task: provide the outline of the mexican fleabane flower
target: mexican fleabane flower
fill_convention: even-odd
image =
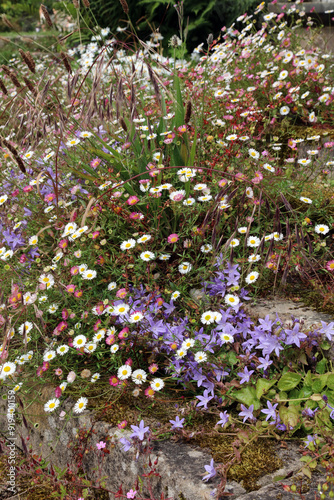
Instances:
[[[59,399],[55,398],[50,400],[44,405],[44,411],[47,412],[51,412],[55,410],[59,405],[60,403]]]
[[[180,264],[178,268],[180,273],[182,274],[186,274],[190,272],[192,268],[192,264],[188,262],[184,262]]]
[[[15,363],[11,362],[6,362],[1,366],[0,367],[0,379],[4,379],[8,376],[12,375],[16,370],[16,366]]]
[[[144,370],[140,369],[138,369],[134,371],[131,376],[132,379],[135,384],[139,385],[143,384],[146,380],[147,376],[147,374]]]
[[[164,386],[165,385],[162,379],[158,378],[155,379],[154,378],[150,385],[151,388],[156,392],[160,391]]]
[[[120,380],[124,380],[128,379],[131,375],[132,371],[132,368],[128,365],[122,365],[118,370],[117,375]]]
[[[324,235],[328,233],[330,229],[329,228],[327,225],[323,224],[317,224],[314,229],[317,234],[324,234]]]
[[[86,407],[88,403],[88,399],[84,397],[81,397],[76,403],[73,409],[74,413],[80,413],[85,410]]]
[[[144,261],[149,261],[154,259],[155,258],[155,254],[153,252],[147,251],[146,252],[142,252],[140,255],[140,258]]]
[[[230,306],[235,307],[239,304],[240,301],[238,296],[230,294],[226,294],[224,298],[225,303]]]
[[[134,247],[136,243],[137,242],[133,239],[129,239],[121,243],[120,247],[122,251],[127,250],[128,250]]]
[[[77,335],[73,340],[73,345],[75,348],[79,348],[84,347],[87,341],[87,338],[83,335]]]
[[[255,271],[248,274],[245,279],[246,283],[249,284],[253,283],[258,279],[259,275],[259,273]]]

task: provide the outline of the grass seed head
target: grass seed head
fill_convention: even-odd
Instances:
[[[19,53],[20,53],[22,59],[28,67],[31,72],[34,73],[35,73],[35,63],[29,51],[25,52],[21,49],[19,49]]]
[[[53,26],[53,24],[48,12],[47,8],[46,8],[42,3],[40,7],[42,12],[42,13],[48,26],[51,27]]]

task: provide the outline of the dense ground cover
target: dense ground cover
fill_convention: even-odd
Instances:
[[[201,44],[188,59],[184,58],[183,20],[179,9],[181,32],[169,41],[175,57],[163,57],[160,33],[153,33],[150,41],[140,41],[130,21],[116,30],[95,29],[88,44],[71,45],[71,36],[59,41],[63,46],[54,56],[40,55],[36,61],[27,51],[2,67],[0,228],[1,324],[3,331],[1,384],[25,398],[38,399],[44,386],[54,384],[54,397],[43,401],[44,411],[68,420],[91,408],[98,412],[123,399],[150,402],[176,398],[178,407],[161,418],[163,428],[132,422],[132,440],[122,439],[124,449],[148,450],[146,441],[172,432],[187,438],[193,430],[192,420],[200,412],[210,415],[210,431],[235,435],[234,456],[227,464],[207,465],[206,481],[218,473],[223,477],[217,495],[223,490],[229,470],[250,443],[264,437],[305,439],[305,476],[321,462],[333,477],[334,378],[332,361],[327,355],[334,332],[334,322],[306,330],[296,317],[286,326],[278,318],[251,318],[242,306],[264,290],[296,280],[314,288],[325,304],[333,304],[333,238],[334,206],[332,169],[333,69],[332,55],[322,53],[311,43],[304,49],[295,30],[304,19],[302,15],[293,24],[284,15],[264,14],[262,3],[252,16],[239,17],[240,30],[223,28],[219,36]],[[90,495],[82,482],[71,489],[66,481],[68,499]],[[70,413],[61,412],[61,404],[69,395],[77,400]],[[120,429],[131,425],[129,418],[117,418]],[[127,32],[126,41],[117,40],[116,34]],[[296,137],[291,131],[303,131]]]

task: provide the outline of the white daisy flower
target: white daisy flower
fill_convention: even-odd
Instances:
[[[91,380],[90,378],[91,383],[95,383],[100,377],[100,374],[98,373],[96,373],[92,375]]]
[[[328,233],[330,229],[327,225],[321,224],[315,226],[315,232],[318,234],[324,234],[324,235]]]
[[[159,260],[165,261],[170,259],[171,255],[167,254],[161,254],[163,255],[159,256]]]
[[[78,266],[79,272],[81,275],[85,272],[87,271],[88,267],[86,264],[83,263]]]
[[[210,324],[214,322],[215,320],[215,314],[214,312],[209,310],[209,311],[204,312],[201,316],[201,320],[202,324]]]
[[[312,200],[306,197],[302,197],[298,198],[301,199],[299,200],[307,204],[312,204]]]
[[[85,279],[90,280],[96,277],[97,273],[95,270],[92,270],[88,269],[82,273],[82,278]]]
[[[130,308],[130,306],[129,305],[125,303],[121,303],[114,307],[113,311],[113,315],[123,315],[127,314]]]
[[[259,275],[259,273],[255,271],[250,273],[246,276],[245,280],[247,284],[250,284],[254,282],[258,279]]]
[[[224,343],[232,343],[234,341],[234,337],[231,334],[227,333],[221,333],[220,336],[221,341]]]
[[[226,296],[225,294],[224,300],[227,305],[234,307],[238,305],[240,301],[238,296],[231,294],[227,294]]]
[[[260,155],[259,152],[252,148],[248,150],[249,155],[254,159],[258,159]]]
[[[144,243],[150,240],[151,239],[151,235],[144,235],[140,237],[137,241],[137,243],[142,244],[140,243]]]
[[[144,316],[142,312],[140,311],[135,311],[130,315],[129,322],[132,323],[136,323],[142,320]]]
[[[188,262],[184,262],[179,265],[178,269],[181,274],[186,274],[190,272],[192,268],[192,264]]]
[[[117,344],[115,344],[111,346],[110,351],[113,355],[114,354],[119,350],[119,345]]]
[[[59,399],[55,398],[50,400],[44,405],[44,411],[47,412],[52,412],[58,407],[60,403]]]
[[[260,260],[261,259],[260,255],[252,254],[248,257],[248,262],[256,262]]]
[[[307,164],[311,163],[311,159],[300,159],[296,162],[302,165],[309,165]]]
[[[57,348],[57,352],[59,355],[63,355],[67,353],[69,350],[69,346],[67,345],[62,345]]]
[[[35,235],[29,238],[29,245],[37,245],[38,241],[38,237],[39,236]]]
[[[8,198],[8,196],[6,195],[1,195],[0,198],[0,205],[4,204],[7,200]]]
[[[206,195],[204,196],[200,196],[198,199],[198,201],[203,202],[207,202],[211,200],[212,198],[212,196],[210,195]]]
[[[63,392],[64,392],[68,384],[66,381],[63,381],[59,386],[62,391]]]
[[[205,244],[200,247],[201,252],[203,253],[207,253],[211,252],[213,247],[209,244]]]
[[[180,296],[180,292],[178,291],[174,291],[171,295],[171,299],[174,300],[175,300]]]
[[[84,347],[87,341],[87,339],[84,335],[80,334],[81,335],[77,335],[73,340],[73,347],[78,348]]]
[[[88,342],[90,343],[86,343],[84,348],[84,352],[90,353],[95,351],[97,346],[98,345],[94,342]]]
[[[181,348],[176,351],[176,355],[177,359],[181,359],[186,356],[187,352],[187,350]]]
[[[86,407],[88,403],[88,399],[84,397],[81,397],[76,403],[73,409],[74,413],[80,413],[85,410]]]
[[[97,343],[103,340],[105,336],[105,331],[106,330],[102,329],[100,330],[96,333],[95,334],[93,338],[93,342]]]
[[[247,231],[247,227],[240,227],[239,229],[238,227],[238,232],[241,234],[245,234]]]
[[[71,147],[72,147],[80,143],[80,140],[78,139],[73,139],[71,140],[67,142],[66,141],[66,146]]]
[[[118,369],[117,376],[120,380],[124,380],[128,379],[131,375],[132,371],[132,368],[128,365],[123,365]]]
[[[253,198],[254,196],[253,191],[251,187],[248,187],[246,190],[246,196],[250,198]]]
[[[197,184],[193,187],[194,191],[204,191],[202,190],[207,189],[207,184],[201,183]]]
[[[49,350],[51,351],[46,351],[43,356],[43,361],[48,362],[46,361],[50,361],[56,357],[56,352],[53,350]]]
[[[155,254],[153,252],[147,251],[146,252],[142,252],[140,255],[140,258],[144,261],[149,261],[154,259],[155,258]]]
[[[182,342],[181,347],[182,349],[187,350],[193,347],[195,343],[195,340],[193,339],[187,339]]]
[[[48,311],[50,314],[54,314],[58,309],[60,307],[56,304],[53,304],[49,307]]]
[[[233,238],[235,239],[232,239],[230,243],[230,247],[237,247],[239,244],[239,240],[237,238]]]
[[[207,354],[205,352],[201,351],[200,351],[196,353],[194,359],[195,357],[195,361],[199,363],[204,362],[207,360]]]
[[[165,385],[162,379],[158,378],[155,379],[154,378],[150,385],[152,389],[156,392],[160,391],[164,386]]]
[[[191,206],[197,201],[194,198],[190,197],[188,198],[183,201],[183,205],[186,206]]]
[[[285,115],[289,114],[290,110],[291,109],[287,106],[282,106],[280,109],[280,113],[281,115]]]
[[[140,385],[146,382],[147,374],[144,370],[140,369],[138,369],[133,372],[131,377],[134,383],[138,385]]]
[[[11,375],[16,371],[16,367],[15,363],[11,362],[6,362],[1,366],[0,367],[0,379],[2,379],[2,380]]]
[[[19,334],[28,333],[32,330],[33,326],[34,325],[30,322],[27,321],[21,325],[20,326],[18,330]]]

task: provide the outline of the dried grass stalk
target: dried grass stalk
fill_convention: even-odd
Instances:
[[[186,105],[185,120],[185,124],[187,124],[190,120],[191,115],[192,111],[192,106],[191,101],[188,101]]]
[[[22,59],[28,67],[31,72],[34,73],[35,73],[35,63],[29,51],[25,52],[21,49],[19,49],[19,53],[20,53]]]
[[[32,82],[28,78],[24,77],[23,78],[23,79],[26,85],[31,92],[36,96],[37,94],[37,92]]]
[[[129,13],[129,8],[127,3],[126,0],[120,0],[120,1],[122,8],[126,15]]]
[[[66,54],[64,52],[60,52],[60,55],[63,62],[65,68],[68,72],[70,74],[72,73],[72,69],[68,58]]]
[[[125,132],[127,132],[127,126],[122,116],[119,121],[120,126],[122,127]]]
[[[2,79],[0,77],[0,88],[2,92],[6,95],[8,94],[7,88],[6,87]]]
[[[15,73],[11,71],[9,67],[5,65],[0,66],[5,73],[11,80],[13,84],[14,84],[16,88],[21,88],[21,85]]]
[[[8,19],[5,15],[2,15],[2,20],[5,25],[11,29],[15,30],[15,27],[14,26]]]
[[[53,26],[53,24],[48,12],[47,8],[46,8],[42,3],[40,7],[42,11],[42,13],[45,19],[48,26],[51,27]]]

